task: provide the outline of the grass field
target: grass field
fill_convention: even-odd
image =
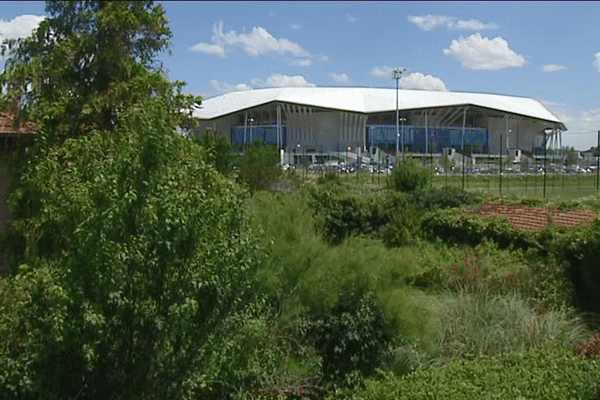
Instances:
[[[548,173],[544,182],[544,174],[505,174],[501,177],[497,174],[467,174],[463,175],[458,174],[440,174],[435,176],[433,183],[435,187],[450,186],[463,188],[470,191],[475,191],[493,196],[497,196],[517,199],[526,198],[545,198],[549,201],[559,201],[582,200],[600,197],[600,193],[597,188],[597,177],[595,173],[579,174],[568,174]],[[349,183],[355,189],[368,192],[378,191],[386,188],[388,174],[374,174],[367,172],[341,174],[340,177]],[[317,173],[305,173],[301,171],[296,171],[297,177],[301,180],[313,180],[324,174]]]

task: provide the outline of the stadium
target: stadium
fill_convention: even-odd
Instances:
[[[246,144],[256,139],[276,145],[280,150],[282,163],[310,165],[332,162],[370,164],[383,162],[393,166],[397,156],[405,154],[438,164],[444,156],[474,165],[480,157],[508,157],[514,164],[530,157],[532,161],[544,157],[545,149],[562,147],[561,133],[568,128],[539,102],[530,98],[491,94],[418,90],[400,90],[384,88],[318,87],[283,87],[231,92],[204,100],[201,107],[193,113],[200,121],[198,133],[213,131],[226,135],[243,150]]]

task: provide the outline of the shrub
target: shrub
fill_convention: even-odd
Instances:
[[[374,195],[361,195],[351,194],[338,185],[327,185],[314,188],[311,192],[311,200],[310,205],[316,218],[317,227],[323,234],[327,243],[338,244],[344,239],[352,235],[366,234],[364,235],[378,234],[380,229],[388,222],[388,217],[392,202],[391,198]]]
[[[353,385],[361,382],[363,377],[370,375],[385,360],[392,335],[389,326],[386,322],[381,309],[373,295],[369,293],[363,294],[353,290],[341,294],[333,308],[320,310],[316,313],[308,316],[308,321],[304,328],[305,332],[305,337],[312,341],[318,354],[322,356],[322,373],[324,378],[330,382],[347,385]]]
[[[119,128],[114,133],[100,132],[65,141],[64,145],[39,150],[23,172],[19,188],[11,198],[16,218],[13,226],[25,244],[23,264],[7,282],[11,289],[1,296],[0,390],[5,398],[80,398],[124,397],[187,398],[201,385],[211,385],[205,374],[212,336],[228,337],[227,320],[243,310],[253,297],[250,288],[259,253],[248,224],[246,205],[247,194],[206,165],[201,148],[177,134],[162,102],[156,101],[122,115]]]
[[[239,179],[249,185],[251,190],[256,190],[267,189],[276,182],[281,175],[281,169],[279,166],[279,155],[276,146],[270,144],[262,143],[259,139],[255,139],[252,143],[246,146],[244,154],[239,158],[237,163],[239,170]]]
[[[446,186],[441,188],[432,188],[415,190],[410,195],[406,197],[406,202],[425,209],[436,209],[453,208],[462,206],[476,204],[481,200],[479,198],[475,193],[469,192],[460,188]]]
[[[566,348],[549,348],[518,354],[510,354],[492,357],[485,357],[469,361],[459,360],[445,366],[419,370],[407,375],[397,378],[390,373],[384,374],[382,379],[371,379],[366,382],[366,388],[347,398],[364,400],[431,399],[463,400],[484,398],[515,399],[523,398],[557,400],[565,399],[592,400],[596,398],[600,379],[600,365],[570,354]]]
[[[432,171],[419,165],[415,160],[410,157],[404,157],[396,166],[393,171],[390,182],[391,188],[404,192],[413,192],[420,189],[428,188],[431,184],[433,179],[433,175]]]
[[[235,159],[234,156],[234,147],[227,137],[221,133],[211,131],[201,134],[192,136],[192,140],[197,143],[205,149],[206,160],[208,164],[212,165],[220,172],[226,175],[232,171]]]

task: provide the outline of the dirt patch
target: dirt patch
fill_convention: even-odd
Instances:
[[[567,227],[572,227],[580,225],[584,223],[594,221],[597,217],[597,213],[591,210],[578,209],[566,211],[536,206],[526,206],[521,204],[493,203],[486,203],[468,213],[485,217],[495,215],[507,217],[513,225],[527,231],[540,230],[545,228],[548,223],[548,214],[550,213],[552,219],[557,225]]]

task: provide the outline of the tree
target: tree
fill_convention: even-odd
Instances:
[[[418,163],[410,157],[404,157],[396,166],[393,171],[390,183],[393,189],[404,192],[413,192],[430,187],[433,178],[433,174],[431,170],[418,165]]]
[[[281,170],[279,166],[279,155],[275,146],[261,142],[259,139],[255,139],[250,145],[246,146],[245,152],[240,158],[238,163],[239,173],[239,178],[248,185],[252,190],[267,189],[281,174]]]
[[[0,291],[0,390],[3,398],[191,398],[214,387],[222,372],[214,366],[215,347],[223,341],[252,300],[252,278],[260,256],[247,220],[246,193],[207,165],[204,150],[175,130],[185,116],[180,107],[196,99],[182,94],[180,83],[171,84],[151,63],[156,52],[165,48],[169,33],[163,9],[148,2],[51,2],[47,7],[51,15],[30,38],[8,44],[9,56],[2,81],[7,88],[2,100],[19,103],[24,116],[40,124],[34,147],[24,154],[10,202],[14,217],[9,232],[16,258],[12,275],[6,278]]]
[[[196,103],[201,99],[181,94],[182,82],[171,83],[164,77],[162,66],[157,60],[157,55],[168,49],[172,34],[162,5],[153,5],[153,1],[48,1],[45,11],[51,16],[44,20],[30,37],[5,41],[1,52],[7,59],[4,72],[0,76],[0,84],[4,87],[3,102],[18,106],[19,118],[36,122],[45,139],[51,143],[90,132],[95,129],[106,130],[116,129],[119,117],[127,108],[159,95],[172,100],[166,104],[174,109],[182,103]]]

